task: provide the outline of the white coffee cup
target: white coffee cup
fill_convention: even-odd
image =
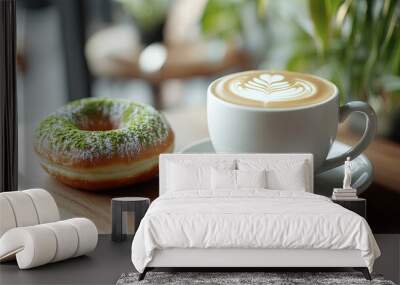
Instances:
[[[255,72],[260,79],[264,73],[268,76],[266,83],[260,82],[260,86],[264,86],[266,91],[266,98],[274,98],[261,103],[257,100],[263,97],[263,89],[256,86],[255,92],[237,96],[235,92],[247,84],[242,82],[233,82],[231,86],[217,89],[218,85],[226,81],[223,77],[211,83],[208,89],[207,100],[207,108],[208,128],[211,140],[216,152],[235,153],[312,153],[314,157],[314,168],[318,173],[339,166],[349,157],[353,159],[362,153],[371,141],[376,133],[376,116],[373,110],[367,103],[359,101],[349,102],[339,108],[338,88],[332,83],[324,79],[311,75],[298,73],[269,71],[248,71],[250,72],[230,75],[230,79],[243,75],[248,77]],[[365,115],[366,123],[366,128],[362,137],[356,145],[344,153],[335,157],[327,159],[328,153],[335,139],[339,123],[343,122],[351,112],[359,112]],[[291,77],[288,84],[277,81],[275,91],[270,88],[274,83],[267,81],[276,74]],[[291,101],[290,94],[298,96],[296,100]],[[320,90],[328,93],[321,97]],[[284,93],[286,86],[290,92]],[[308,82],[307,80],[312,80],[315,84]],[[226,93],[233,93],[232,97]],[[305,86],[310,83],[310,88]],[[280,96],[285,99],[280,101]],[[269,108],[268,104],[274,106]]]

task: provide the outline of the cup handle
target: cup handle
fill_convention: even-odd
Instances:
[[[375,136],[377,127],[377,120],[376,115],[374,111],[369,104],[359,101],[351,101],[340,107],[339,112],[339,121],[340,123],[344,122],[349,115],[353,112],[359,112],[363,114],[365,118],[366,122],[366,127],[362,136],[362,137],[357,144],[347,151],[340,155],[327,159],[319,169],[318,172],[323,172],[330,169],[337,167],[343,164],[348,156],[352,160],[363,152]]]

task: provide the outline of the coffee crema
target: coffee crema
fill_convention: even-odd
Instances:
[[[249,71],[237,73],[225,76],[213,82],[210,86],[210,90],[213,95],[227,102],[235,104],[253,107],[274,108],[292,108],[310,106],[327,101],[336,95],[337,89],[334,84],[322,78],[307,74],[284,71],[268,71],[259,70],[255,71]]]

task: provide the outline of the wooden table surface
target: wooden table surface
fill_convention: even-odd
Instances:
[[[400,194],[400,145],[396,143],[383,138],[377,137],[368,147],[365,152],[366,156],[373,162],[375,172],[374,183],[397,192]],[[345,128],[339,129],[338,139],[347,144],[354,145],[357,141],[359,137]]]
[[[46,174],[42,169],[37,167],[36,174],[38,176],[36,185],[47,190],[53,195],[60,210],[62,218],[70,218],[80,216],[86,217],[94,221],[100,233],[111,233],[111,198],[115,197],[130,196],[135,196],[148,197],[154,200],[158,195],[158,179],[157,177],[147,182],[121,189],[112,190],[100,193],[95,193],[78,190],[62,184]],[[167,111],[163,113],[171,124],[176,136],[175,141],[175,150],[178,151],[188,144],[208,136],[206,121],[206,114],[204,108],[193,107],[181,110]]]

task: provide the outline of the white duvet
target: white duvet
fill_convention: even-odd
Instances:
[[[367,222],[360,216],[334,203],[327,198],[319,195],[296,191],[274,191],[250,189],[231,192],[219,192],[217,196],[213,193],[194,191],[173,192],[165,194],[154,201],[141,222],[132,244],[132,261],[136,269],[141,273],[152,259],[154,250],[169,248],[245,248],[338,249],[359,249],[367,267],[372,271],[374,260],[381,254]]]

